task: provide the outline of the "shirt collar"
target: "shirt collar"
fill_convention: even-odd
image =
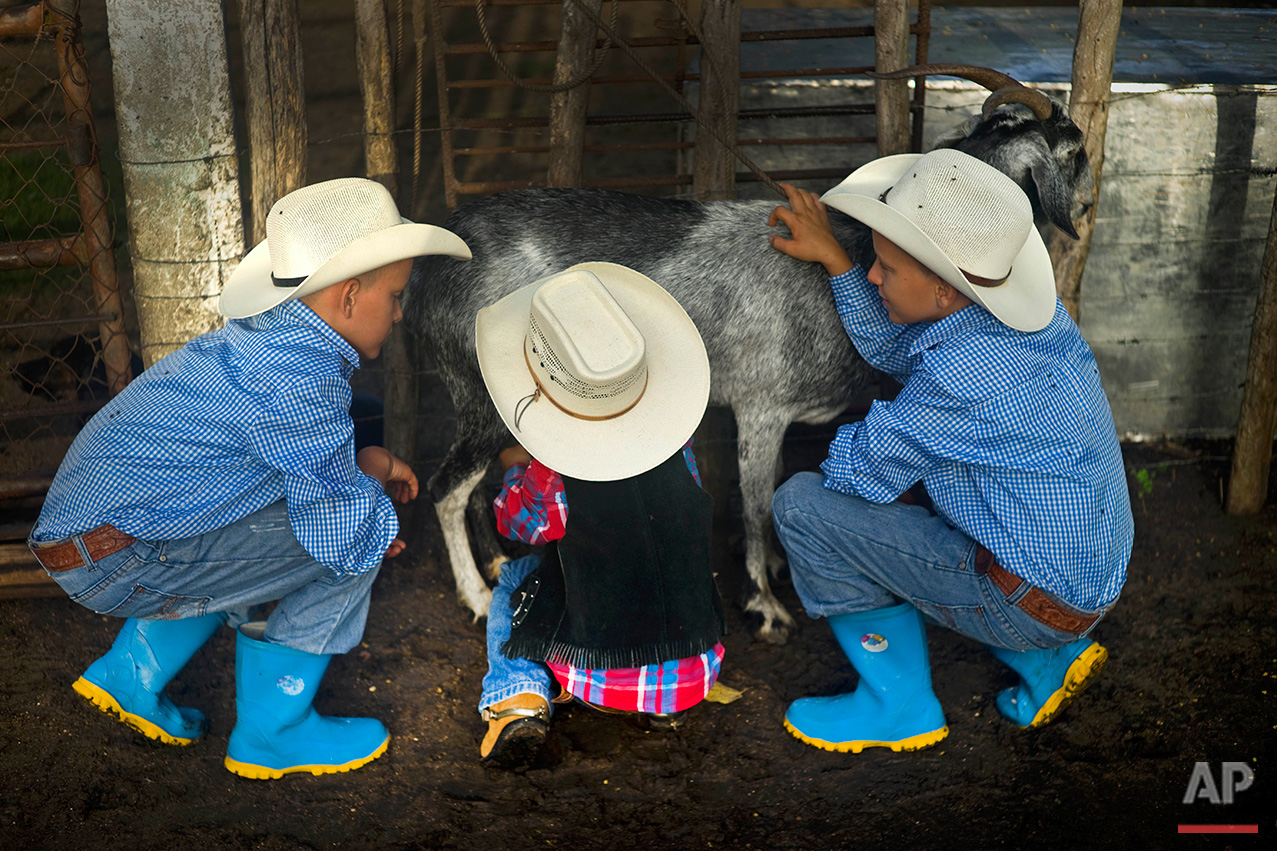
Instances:
[[[994,316],[979,305],[973,303],[944,318],[932,322],[914,341],[908,353],[913,356],[947,341],[1000,324]]]
[[[341,357],[354,369],[360,368],[360,357],[354,348],[326,322],[308,306],[299,300],[291,299],[253,318],[255,327],[261,330],[271,330],[294,326],[302,326],[315,332],[319,336],[320,347]]]

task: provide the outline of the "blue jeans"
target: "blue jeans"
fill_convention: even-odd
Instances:
[[[139,541],[96,562],[91,562],[80,536],[73,536],[85,565],[51,575],[73,600],[101,614],[125,618],[168,619],[195,617],[212,612],[226,612],[233,627],[245,621],[249,607],[278,600],[268,619],[264,640],[314,654],[344,653],[356,646],[363,634],[373,582],[380,567],[358,576],[340,576],[316,561],[297,541],[288,518],[285,502],[281,500],[221,529],[186,538],[164,541]]]
[[[553,710],[551,687],[552,677],[547,667],[540,663],[522,658],[510,659],[503,654],[500,648],[510,636],[513,611],[509,602],[511,594],[540,563],[540,556],[530,555],[503,565],[498,582],[494,590],[487,621],[487,646],[488,670],[482,681],[482,692],[478,707],[481,712],[485,708],[518,694],[530,693],[543,697]]]
[[[975,541],[924,507],[897,502],[880,504],[826,489],[819,474],[807,472],[795,475],[777,490],[773,503],[775,527],[788,556],[793,584],[809,616],[817,618],[894,606],[898,599],[912,603],[928,620],[986,644],[1018,651],[1062,646],[1080,637],[1043,625],[1015,604],[1031,587],[1026,581],[1008,597],[989,578],[974,571]],[[1083,612],[1054,597],[1063,608]]]

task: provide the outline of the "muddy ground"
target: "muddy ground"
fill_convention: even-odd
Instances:
[[[998,716],[992,699],[1012,676],[973,642],[937,627],[929,631],[934,678],[952,733],[940,746],[918,753],[831,754],[800,744],[780,726],[786,704],[797,697],[849,690],[855,679],[824,624],[800,617],[800,631],[781,648],[754,640],[738,606],[731,607],[723,681],[745,693],[735,704],[698,706],[685,729],[662,735],[580,709],[556,715],[547,765],[517,774],[486,768],[476,758],[483,727],[474,710],[485,665],[481,632],[455,600],[436,525],[416,525],[410,552],[387,566],[378,582],[363,647],[334,661],[317,704],[327,713],[368,714],[385,720],[394,737],[387,755],[355,773],[257,783],[230,775],[221,764],[234,717],[233,635],[223,629],[169,688],[176,701],[205,709],[212,722],[206,739],[187,749],[157,746],[84,703],[68,686],[89,662],[107,649],[119,624],[61,599],[0,601],[0,837],[4,848],[524,849],[541,848],[1105,848],[1256,847],[1259,836],[1179,836],[1178,824],[1258,824],[1260,836],[1274,832],[1277,675],[1277,505],[1249,519],[1228,517],[1219,505],[1229,446],[1203,443],[1190,450],[1127,447],[1138,536],[1122,601],[1095,633],[1113,656],[1102,678],[1047,729],[1023,733]],[[1246,762],[1256,778],[1229,806],[1211,804],[1204,788],[1193,805],[1182,804],[1196,762],[1208,762],[1217,784],[1222,762]],[[718,535],[724,592],[734,596],[743,577],[731,530]],[[793,590],[783,585],[780,599],[797,612]],[[810,457],[811,438],[794,444]]]

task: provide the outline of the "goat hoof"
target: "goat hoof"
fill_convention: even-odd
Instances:
[[[478,623],[481,619],[486,618],[493,595],[491,589],[483,588],[482,590],[471,594],[462,594],[462,603],[471,610],[474,616],[473,622]]]
[[[786,644],[791,636],[792,630],[790,626],[784,624],[773,622],[771,625],[765,624],[757,630],[755,634],[757,638],[770,644],[777,646],[782,646]]]

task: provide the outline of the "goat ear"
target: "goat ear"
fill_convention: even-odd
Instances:
[[[1030,164],[1029,170],[1037,190],[1038,198],[1043,214],[1057,227],[1076,241],[1079,237],[1071,219],[1072,197],[1055,160],[1046,151],[1037,151]]]

